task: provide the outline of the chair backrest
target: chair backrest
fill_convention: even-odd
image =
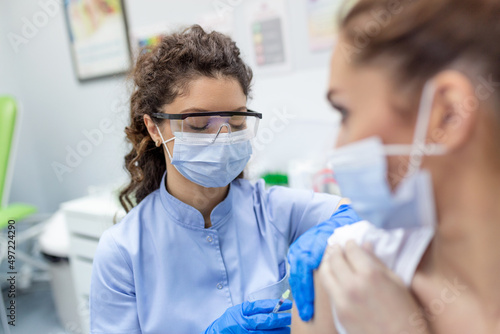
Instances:
[[[12,161],[13,141],[17,115],[18,114],[17,105],[15,99],[9,96],[0,96],[0,208],[7,206],[8,195],[10,188],[10,177]]]

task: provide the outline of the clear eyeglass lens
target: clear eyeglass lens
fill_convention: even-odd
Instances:
[[[225,133],[229,132],[234,133],[248,129],[254,133],[256,124],[256,118],[252,116],[241,116],[236,116],[227,117],[219,116],[214,116],[188,117],[182,121],[181,129],[183,133],[199,133],[210,134]]]
[[[170,120],[170,125],[172,134],[173,133],[182,133],[182,125],[183,121],[181,120],[172,120],[174,119]]]

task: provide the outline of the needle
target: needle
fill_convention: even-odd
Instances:
[[[289,296],[290,294],[290,289],[287,289],[283,294],[273,310],[272,313],[277,313],[282,305]]]

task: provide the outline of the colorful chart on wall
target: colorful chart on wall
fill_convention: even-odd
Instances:
[[[286,26],[287,15],[286,8],[286,0],[274,0],[270,1],[254,0],[246,3],[246,10],[247,22],[250,26],[251,42],[253,49],[254,57],[257,67],[269,69],[289,69],[291,66],[291,56],[289,50]]]
[[[132,30],[130,34],[132,49],[135,58],[141,51],[145,52],[159,44],[162,38],[173,30],[167,23],[157,23],[151,25],[139,27]]]
[[[333,45],[337,32],[337,14],[343,1],[337,0],[306,0],[307,2],[308,27],[309,37],[309,42],[310,50],[314,52],[325,51],[330,51]]]
[[[64,6],[75,70],[79,80],[85,80],[127,72],[131,65],[130,52],[124,6],[123,1],[117,0],[65,0]]]

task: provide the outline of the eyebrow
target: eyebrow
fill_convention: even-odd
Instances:
[[[183,110],[180,112],[181,114],[186,113],[206,112],[210,112],[212,110],[208,110],[200,108],[190,108]],[[234,110],[220,110],[223,111],[246,111],[247,109],[247,107],[245,105]]]

